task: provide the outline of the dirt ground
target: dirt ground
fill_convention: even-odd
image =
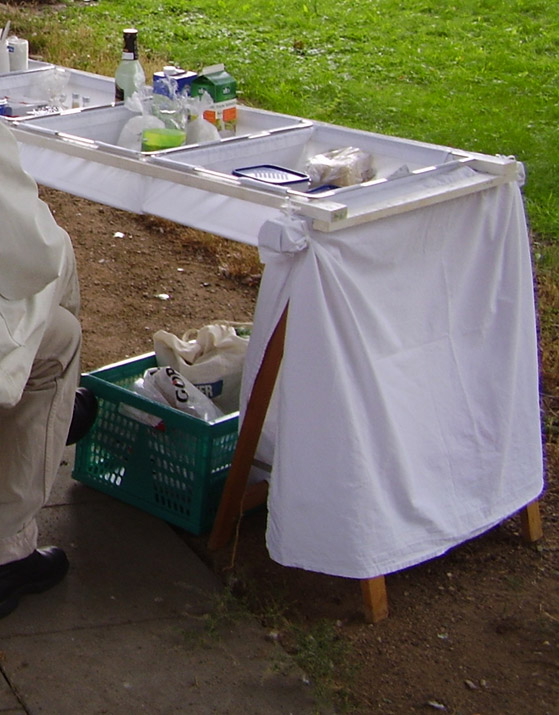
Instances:
[[[280,567],[269,559],[264,543],[265,511],[244,517],[234,557],[231,546],[212,554],[206,548],[207,537],[184,537],[209,565],[228,580],[288,650],[308,657],[309,672],[322,666],[321,678],[342,712],[396,714],[436,711],[464,715],[550,715],[559,713],[559,497],[557,483],[558,449],[553,443],[547,449],[548,489],[541,503],[545,538],[534,547],[521,542],[517,517],[438,559],[387,577],[391,617],[374,627],[363,622],[360,588],[358,582]],[[247,258],[236,243],[201,236],[197,232],[152,218],[128,214],[45,188],[40,192],[74,241],[81,280],[84,342],[83,369],[88,370],[151,350],[153,332],[162,328],[178,334],[216,319],[251,320],[258,287],[257,271],[231,278],[233,267]],[[303,630],[308,636],[297,641],[296,634]]]

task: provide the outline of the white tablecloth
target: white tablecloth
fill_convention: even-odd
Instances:
[[[535,317],[531,265],[524,212],[518,184],[512,183],[333,233],[315,233],[304,219],[290,219],[281,214],[264,225],[260,234],[261,253],[266,264],[245,371],[242,400],[243,411],[269,335],[288,300],[289,310],[283,362],[257,456],[272,463],[267,538],[270,557],[284,565],[353,578],[372,578],[425,561],[486,530],[537,497],[543,486]],[[457,174],[439,177],[451,187]]]

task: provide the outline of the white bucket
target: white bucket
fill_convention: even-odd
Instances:
[[[13,36],[8,39],[9,65],[10,71],[28,71],[28,54],[29,50],[28,41],[24,39]]]

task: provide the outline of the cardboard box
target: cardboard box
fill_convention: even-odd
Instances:
[[[169,78],[177,82],[177,93],[189,92],[193,80],[198,76],[196,72],[182,70],[184,69],[169,66],[164,68],[164,70],[153,73],[153,90],[155,94],[161,94],[170,98],[171,95],[169,83]]]

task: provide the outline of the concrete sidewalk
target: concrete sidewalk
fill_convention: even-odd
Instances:
[[[299,671],[278,644],[265,639],[266,632],[247,614],[237,615],[228,625],[220,624],[216,614],[222,586],[167,523],[71,480],[73,451],[69,448],[49,504],[40,516],[40,545],[56,544],[67,551],[71,568],[64,582],[44,594],[26,596],[16,611],[0,621],[0,713],[63,715],[162,713],[298,714],[324,712],[315,707],[312,692]]]

